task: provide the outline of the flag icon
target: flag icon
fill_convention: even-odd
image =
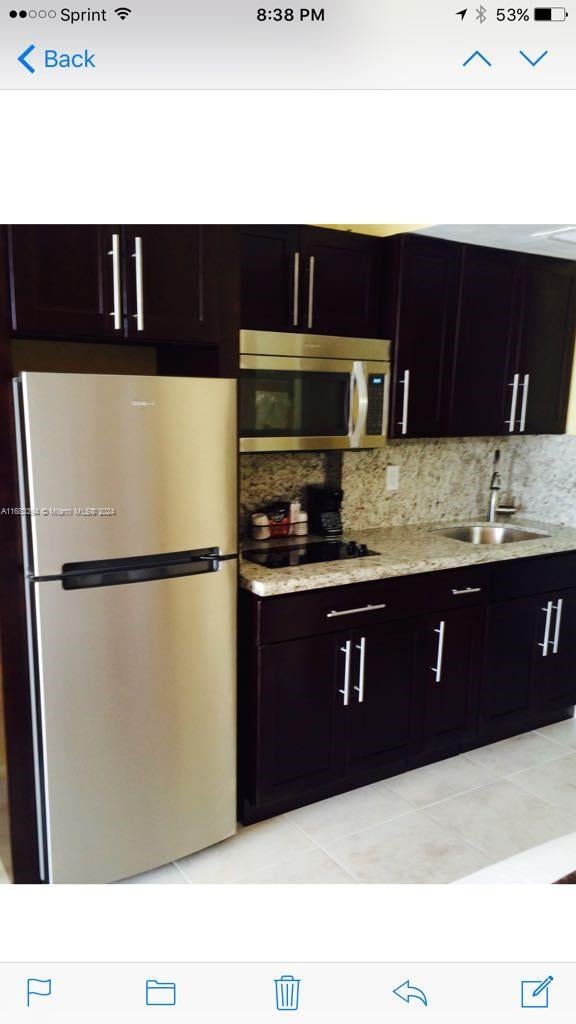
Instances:
[[[44,997],[51,996],[52,992],[52,979],[47,979],[27,978],[27,1006],[30,1007],[30,1001],[32,996],[37,996]]]

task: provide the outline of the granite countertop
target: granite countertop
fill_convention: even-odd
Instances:
[[[363,558],[277,569],[271,569],[240,559],[240,586],[259,596],[267,597],[426,572],[576,550],[576,528],[545,524],[524,519],[511,522],[508,517],[501,525],[521,526],[549,534],[535,539],[500,545],[476,545],[448,538],[435,531],[457,525],[463,525],[462,521],[412,525],[345,532],[343,539],[363,543],[380,554]],[[298,538],[293,537],[271,543],[288,546],[298,544]],[[246,545],[254,549],[266,547],[265,543],[253,541]],[[481,523],[482,519],[466,520],[468,524]]]

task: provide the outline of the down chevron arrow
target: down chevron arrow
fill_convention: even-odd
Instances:
[[[544,51],[541,55],[534,60],[531,59],[524,51],[520,50],[521,56],[533,67],[540,63],[540,61],[548,54],[548,50]]]

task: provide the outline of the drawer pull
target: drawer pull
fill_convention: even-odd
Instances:
[[[326,618],[330,618],[362,613],[386,608],[386,604],[381,604],[371,605],[369,604],[365,606],[340,611],[336,610],[333,610],[326,613]]]
[[[452,595],[457,596],[481,592],[482,588],[480,587],[469,587],[462,589],[456,589],[452,588]]]

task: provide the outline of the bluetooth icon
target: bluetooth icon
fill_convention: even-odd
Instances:
[[[476,11],[476,20],[483,24],[487,19],[487,9],[481,5]]]

